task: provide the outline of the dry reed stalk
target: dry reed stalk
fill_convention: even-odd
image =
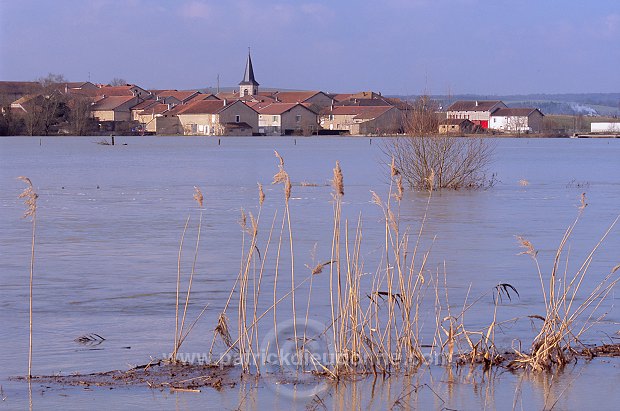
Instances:
[[[35,190],[30,179],[24,176],[20,176],[17,178],[28,185],[18,197],[20,199],[24,199],[24,203],[26,208],[22,218],[31,218],[32,227],[31,244],[31,251],[29,281],[29,341],[28,364],[28,370],[27,379],[30,380],[32,376],[32,362],[33,340],[33,288],[35,252],[36,228],[36,216],[38,195]]]
[[[176,297],[175,300],[175,328],[174,345],[173,352],[171,358],[171,362],[176,362],[176,357],[178,344],[179,328],[179,299],[180,295],[181,273],[181,259],[184,240],[190,220],[190,216],[188,216],[181,236],[178,254],[177,267]]]
[[[177,275],[175,305],[175,331],[174,346],[170,361],[176,363],[178,352],[182,344],[208,307],[207,303],[197,317],[187,329],[185,329],[185,323],[188,310],[195,271],[200,241],[203,216],[201,211],[197,229],[197,235],[192,265],[190,273],[182,315],[180,324],[179,325],[180,305],[181,269],[181,264],[184,239],[192,216],[188,216],[182,233],[179,247],[177,265]],[[193,199],[197,202],[199,207],[202,208],[204,198],[202,192],[198,187],[194,186],[194,190]]]
[[[568,275],[568,252],[565,258],[564,273],[560,273],[560,265],[567,244],[586,206],[585,195],[582,195],[578,215],[571,225],[566,230],[556,251],[551,272],[546,286],[541,273],[541,286],[545,302],[546,314],[540,330],[533,342],[529,353],[524,353],[517,350],[517,358],[508,365],[512,368],[529,368],[535,371],[550,370],[555,367],[561,368],[573,358],[573,344],[578,344],[582,334],[592,326],[591,322],[597,310],[619,280],[615,274],[615,267],[604,277],[581,303],[577,304],[580,299],[578,295],[595,253],[615,226],[620,216],[615,219],[588,254],[581,265],[573,275]],[[529,241],[519,238],[521,243],[527,250],[522,253],[530,255],[538,267],[537,253]],[[582,322],[581,328],[576,327],[578,320]],[[596,322],[603,318],[604,314],[594,320]]]

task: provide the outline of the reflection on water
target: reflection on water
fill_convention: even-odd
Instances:
[[[227,138],[220,144],[207,138],[126,138],[127,146],[101,146],[92,138],[43,138],[4,138],[0,140],[0,250],[4,257],[0,263],[0,339],[3,351],[11,354],[0,369],[0,382],[11,407],[25,407],[28,401],[27,387],[5,380],[10,375],[24,375],[27,357],[29,226],[21,217],[23,210],[17,196],[24,187],[14,178],[23,174],[31,178],[40,196],[35,272],[33,373],[40,374],[87,372],[126,368],[171,351],[174,334],[174,300],[178,244],[187,215],[199,219],[192,197],[194,185],[200,187],[205,197],[204,223],[189,318],[195,318],[206,303],[209,308],[182,349],[187,352],[206,353],[219,312],[223,309],[239,269],[242,234],[237,222],[242,209],[257,213],[257,181],[264,184],[267,197],[263,211],[264,222],[282,218],[282,187],[268,185],[277,170],[273,149],[282,154],[293,183],[291,204],[296,270],[304,279],[310,268],[330,257],[332,212],[329,181],[335,161],[339,159],[344,175],[345,192],[343,212],[353,222],[362,213],[364,232],[364,270],[374,274],[381,259],[384,237],[380,210],[371,203],[370,189],[385,197],[388,188],[378,139],[344,138],[273,139]],[[433,247],[428,265],[433,271],[445,263],[451,302],[459,307],[467,297],[483,295],[499,283],[510,283],[519,290],[520,298],[500,308],[498,321],[504,322],[495,342],[503,349],[510,349],[518,338],[526,346],[538,330],[526,316],[544,313],[538,277],[531,261],[520,253],[515,235],[525,235],[538,249],[543,272],[550,271],[554,252],[563,233],[576,214],[581,192],[587,191],[589,206],[571,241],[570,269],[576,268],[619,212],[620,196],[620,140],[592,140],[498,139],[493,169],[500,183],[484,192],[442,192],[432,198],[422,248]],[[138,390],[119,390],[113,394],[73,389],[50,390],[33,385],[34,406],[78,408],[80,398],[119,405],[187,409],[207,399],[234,409],[243,398],[246,409],[276,402],[279,408],[304,409],[310,400],[315,409],[329,409],[409,407],[486,408],[538,407],[575,408],[599,397],[617,378],[612,372],[618,363],[601,364],[600,360],[595,364],[582,364],[556,377],[495,371],[492,378],[478,370],[430,367],[405,378],[348,380],[327,390],[324,397],[294,401],[269,389],[263,380],[242,382],[237,389],[195,395],[155,393]],[[595,279],[617,264],[620,239],[616,228],[596,255],[590,271]],[[618,329],[618,313],[613,308],[614,294],[600,311],[610,311],[604,321],[587,335],[588,343],[610,342]],[[402,223],[417,226],[425,213],[426,195],[408,192],[400,210]],[[478,302],[466,315],[471,328],[484,328],[492,319],[492,297]],[[311,318],[321,321],[329,317],[329,305],[323,297],[327,289],[314,285]],[[93,350],[85,349],[73,340],[94,333],[106,339]],[[599,374],[610,376],[591,393],[584,390]],[[183,261],[183,272],[190,272],[192,255],[189,251]],[[426,319],[430,333],[434,319],[432,311]],[[267,267],[266,280],[273,280],[273,267]],[[187,243],[195,241],[196,231],[188,232]],[[585,288],[590,291],[597,282],[589,279]]]

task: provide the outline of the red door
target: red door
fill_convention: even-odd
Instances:
[[[481,120],[480,122],[480,126],[485,129],[488,129],[488,120]]]

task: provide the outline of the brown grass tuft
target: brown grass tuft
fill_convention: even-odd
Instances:
[[[27,177],[19,176],[18,179],[26,183],[28,185],[24,190],[17,198],[24,199],[24,204],[26,205],[26,209],[23,215],[23,218],[34,217],[36,212],[38,195],[34,190],[31,180]]]
[[[340,167],[339,161],[336,161],[336,165],[334,169],[333,170],[333,176],[332,185],[335,191],[338,195],[342,196],[344,195],[344,191],[343,176],[342,171]]]
[[[200,189],[198,187],[194,186],[194,190],[195,190],[193,197],[195,201],[196,200],[201,208],[203,207],[203,202],[204,198],[202,193]]]
[[[259,205],[262,206],[264,202],[265,198],[265,194],[263,190],[263,187],[261,183],[256,183],[258,184],[259,194]]]
[[[521,252],[517,255],[529,255],[534,258],[537,256],[538,252],[530,241],[521,236],[516,236],[517,239],[521,246],[522,247],[526,250]]]

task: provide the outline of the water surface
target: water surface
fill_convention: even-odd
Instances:
[[[276,211],[278,224],[284,210],[282,186],[269,184],[278,167],[273,149],[282,155],[294,186],[290,205],[297,276],[306,278],[309,266],[329,258],[332,228],[331,176],[335,161],[340,161],[345,181],[344,214],[353,224],[361,212],[364,229],[364,268],[374,274],[380,262],[384,231],[380,209],[371,202],[371,189],[386,200],[389,186],[380,139],[356,138],[118,138],[114,147],[96,144],[99,138],[0,138],[0,325],[0,344],[4,355],[0,381],[6,398],[0,407],[22,408],[29,403],[25,384],[8,381],[7,377],[26,374],[28,330],[28,280],[31,232],[29,222],[21,218],[24,208],[17,196],[25,186],[15,178],[22,175],[30,177],[39,193],[34,298],[34,374],[105,371],[144,363],[171,350],[174,327],[174,298],[179,240],[188,215],[192,218],[186,240],[192,249],[200,212],[192,198],[195,185],[204,192],[203,228],[189,318],[194,318],[206,303],[210,306],[183,348],[188,352],[205,352],[213,334],[213,328],[239,270],[242,235],[238,222],[242,210],[258,213],[257,183],[264,184],[267,198],[261,214],[261,227],[267,232]],[[531,260],[520,253],[515,235],[525,235],[538,249],[543,272],[548,272],[562,234],[576,216],[581,194],[586,192],[588,205],[571,240],[569,271],[579,265],[620,211],[620,139],[497,139],[493,170],[498,181],[493,188],[482,191],[452,191],[433,194],[422,241],[424,250],[432,245],[429,274],[445,267],[452,305],[461,305],[467,296],[480,296],[499,283],[509,283],[518,289],[521,297],[501,307],[500,320],[516,318],[495,339],[500,346],[508,350],[519,338],[526,345],[537,331],[525,316],[544,313],[539,279]],[[523,393],[524,408],[542,408],[550,395],[560,395],[559,409],[579,409],[595,403],[602,393],[611,401],[618,363],[598,363],[580,365],[551,384],[538,378],[501,374],[492,386],[484,382],[485,396],[476,393],[477,376],[446,377],[444,367],[432,367],[420,376],[417,385],[430,384],[438,395],[427,389],[420,389],[417,406],[475,409],[512,407],[518,387]],[[188,409],[207,404],[235,408],[244,397],[248,409],[275,402],[280,407],[304,409],[309,399],[293,400],[265,387],[269,384],[247,382],[233,390],[169,394],[140,389],[98,390],[33,388],[35,408],[82,409],[86,401],[96,409],[102,406]],[[410,380],[394,379],[393,386],[366,380],[329,390],[325,398],[330,408],[371,407],[397,400],[399,392],[414,384]],[[619,261],[620,233],[615,228],[596,255],[583,290],[589,290]],[[614,293],[600,309],[609,315],[586,335],[587,343],[615,342],[619,319]],[[407,192],[400,208],[402,225],[417,228],[426,210],[427,194]],[[467,316],[472,328],[488,325],[493,304],[491,297],[481,299]],[[330,316],[325,285],[315,284],[311,317],[322,322]],[[93,350],[75,343],[73,339],[88,333],[98,333],[107,339]],[[182,271],[187,274],[191,265],[191,251],[185,251]],[[582,385],[603,381],[585,394]],[[373,387],[378,391],[374,400],[366,395]],[[265,277],[273,279],[273,267],[268,267]],[[435,321],[431,311],[427,322]]]

